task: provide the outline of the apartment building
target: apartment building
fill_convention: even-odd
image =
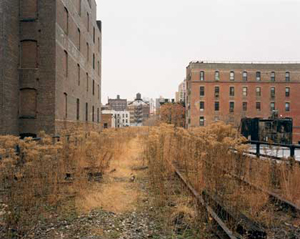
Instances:
[[[108,102],[108,104],[112,110],[119,111],[125,111],[127,108],[127,99],[121,99],[119,94],[118,96],[117,94],[117,98],[115,99],[110,99],[109,97]]]
[[[0,134],[11,134],[25,136],[36,136],[41,131],[51,134],[57,134],[62,129],[76,125],[96,128],[100,127],[101,115],[101,47],[102,41],[101,22],[97,21],[95,0],[61,0],[49,1],[27,0],[1,0],[0,5],[0,15],[2,22],[0,29]]]
[[[278,111],[279,116],[293,118],[294,125],[293,130],[293,138],[295,142],[300,141],[300,103],[299,99],[300,85],[300,63],[229,63],[197,62],[192,62],[187,66],[186,73],[187,84],[186,121],[187,127],[205,126],[212,122],[221,120],[239,127],[242,117],[254,117],[267,118],[271,116],[274,111]]]
[[[128,110],[130,113],[130,126],[143,126],[143,124],[150,116],[150,106],[149,102],[143,100],[140,93],[138,93],[134,101],[128,103]]]

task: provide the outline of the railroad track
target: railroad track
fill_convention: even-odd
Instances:
[[[184,176],[179,169],[174,163],[169,163],[174,170],[175,174],[188,189],[191,193],[197,200],[206,210],[209,215],[214,221],[217,225],[216,236],[222,239],[228,238],[233,239],[247,238],[260,239],[267,238],[267,233],[264,227],[253,221],[244,215],[242,214],[233,213],[227,208],[219,202],[221,201],[205,192],[201,194],[197,192]],[[266,194],[274,201],[276,206],[280,206],[278,210],[282,210],[283,208],[288,209],[292,212],[294,217],[300,214],[300,207],[289,201],[274,193],[257,186],[248,181],[241,178],[209,162],[206,162],[217,168],[237,180],[248,186],[257,190],[261,191]],[[234,231],[227,226],[228,221],[235,222],[235,229]]]

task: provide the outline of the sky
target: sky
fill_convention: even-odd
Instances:
[[[179,84],[185,79],[185,70],[190,61],[202,60],[207,61],[300,61],[300,0],[97,0],[97,18],[102,21],[102,100],[105,105],[107,98],[114,98],[118,95],[131,101],[139,91],[143,97],[156,98],[162,96],[166,98],[174,98]]]

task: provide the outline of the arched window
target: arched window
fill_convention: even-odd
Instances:
[[[37,41],[33,40],[24,40],[22,41],[21,42],[21,68],[37,68],[38,66],[37,57],[38,59]]]
[[[37,18],[38,6],[37,0],[21,0],[20,3],[20,11],[21,19],[35,19]]]
[[[34,118],[36,117],[37,105],[37,93],[36,89],[30,88],[24,88],[20,90],[20,107],[19,114],[20,118]]]

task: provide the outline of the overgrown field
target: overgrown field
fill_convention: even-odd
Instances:
[[[0,136],[0,235],[5,235],[9,238],[20,238],[28,235],[38,221],[43,220],[47,220],[53,217],[60,217],[65,214],[76,213],[75,197],[80,197],[83,191],[94,183],[101,181],[102,175],[105,169],[109,166],[110,160],[121,155],[124,143],[136,135],[136,131],[132,129],[115,130],[113,129],[100,132],[86,132],[78,129],[67,132],[63,132],[60,138],[53,138],[48,135],[42,134],[40,139],[36,140],[29,138],[22,140],[17,137],[9,136]]]
[[[248,157],[243,155],[248,146],[243,144],[244,139],[235,129],[228,125],[221,123],[217,123],[207,127],[188,130],[180,128],[175,128],[169,125],[162,125],[159,127],[153,127],[149,129],[149,135],[144,138],[145,142],[145,156],[148,160],[151,173],[152,184],[160,197],[162,202],[168,198],[167,187],[168,180],[172,174],[173,170],[169,163],[176,165],[185,175],[188,180],[199,193],[204,195],[208,195],[220,202],[234,213],[242,213],[254,221],[261,223],[267,227],[272,227],[277,226],[284,222],[285,218],[279,218],[275,215],[276,211],[267,194],[245,185],[241,181],[235,178],[244,179],[266,190],[280,194],[286,199],[296,204],[300,205],[300,186],[299,182],[300,174],[300,166],[291,160],[290,163],[283,163],[258,159],[254,157]],[[232,148],[236,149],[237,153],[232,153]]]

